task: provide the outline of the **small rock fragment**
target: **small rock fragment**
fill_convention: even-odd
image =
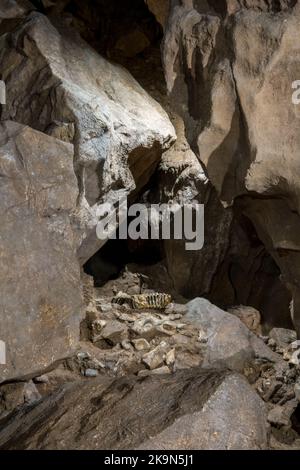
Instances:
[[[292,343],[284,350],[283,355],[283,359],[289,362],[289,364],[296,365],[296,366],[300,364],[300,341],[295,341]]]
[[[105,368],[105,364],[97,359],[96,358],[92,358],[94,359],[88,360],[86,365],[86,369],[94,369],[99,370]]]
[[[249,330],[258,335],[261,335],[261,316],[259,311],[252,307],[240,305],[241,306],[235,306],[228,309],[227,311],[235,316],[240,319]]]
[[[91,356],[88,352],[80,351],[82,352],[78,352],[77,355],[77,359],[80,360],[86,360],[91,358]]]
[[[288,402],[283,406],[276,405],[269,413],[268,416],[268,422],[276,426],[290,426],[291,422],[290,423],[290,419],[297,406],[297,401],[295,400],[291,400]]]
[[[107,302],[101,299],[97,299],[96,297],[95,302],[97,307],[101,312],[106,313],[110,312],[112,310],[112,306],[110,302]]]
[[[126,322],[134,322],[137,320],[137,316],[132,313],[131,311],[129,312],[128,313],[116,310],[114,313],[116,318],[119,320]]]
[[[188,344],[189,342],[189,338],[185,335],[179,333],[175,335],[172,338],[173,343],[178,344]]]
[[[118,321],[114,320],[112,320],[106,325],[102,331],[101,336],[113,344],[121,343],[127,336],[127,329],[126,325]]]
[[[168,366],[173,365],[175,361],[175,348],[174,348],[170,350],[166,355],[165,361]]]
[[[47,374],[44,374],[40,376],[34,378],[34,382],[37,383],[48,384],[49,382],[49,378]]]
[[[132,327],[131,328],[132,331],[138,335],[146,338],[149,339],[153,338],[157,333],[157,327],[162,322],[159,320],[154,318],[154,317],[151,317],[147,318],[143,318],[135,321]]]
[[[143,369],[137,372],[139,373],[137,375],[140,377],[145,377],[151,375],[151,371],[148,369]]]
[[[95,369],[89,369],[91,368],[84,370],[84,375],[87,377],[97,377],[98,375],[98,371]]]
[[[153,370],[151,370],[151,374],[160,375],[166,374],[170,374],[171,372],[169,368],[170,367],[164,366],[161,367]]]
[[[171,336],[175,334],[177,330],[177,325],[168,321],[166,321],[161,324],[162,325],[157,326],[157,331],[158,331],[169,336]]]
[[[126,339],[122,341],[121,344],[122,348],[127,351],[132,350],[132,346],[129,340],[127,339]]]
[[[187,369],[197,367],[202,363],[202,359],[200,355],[198,354],[193,354],[188,351],[181,350],[183,351],[176,351],[176,355],[174,367],[175,367],[175,370]]]
[[[294,391],[295,397],[298,401],[299,403],[300,401],[300,382],[297,382],[294,387]]]
[[[100,340],[102,336],[102,331],[106,325],[107,323],[105,320],[101,319],[97,319],[90,323],[90,340],[94,343]]]
[[[186,314],[187,310],[186,306],[181,304],[173,303],[171,303],[165,308],[164,313],[167,315],[178,315],[181,317]]]
[[[148,341],[147,340],[143,338],[139,338],[139,339],[132,340],[132,342],[134,346],[137,351],[149,350],[150,349],[150,345]]]
[[[99,313],[94,302],[92,300],[87,307],[86,310],[86,319],[88,324],[89,324],[99,318]]]
[[[268,343],[267,343],[269,347],[273,350],[275,350],[276,346],[276,341],[272,338],[271,337],[268,341]]]
[[[273,328],[270,332],[269,334],[270,338],[274,340],[279,347],[284,348],[288,346],[290,344],[297,340],[297,336],[296,331],[288,329],[282,328]]]
[[[156,369],[162,365],[164,361],[165,357],[166,348],[167,344],[165,342],[161,342],[157,347],[148,353],[143,356],[142,362],[151,370]]]
[[[32,380],[25,384],[24,389],[24,402],[29,404],[33,403],[37,401],[41,398],[41,396],[37,388],[33,382]]]

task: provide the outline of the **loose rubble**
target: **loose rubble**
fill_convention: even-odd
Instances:
[[[107,344],[97,343],[103,364],[102,373],[121,376],[129,372],[139,376],[173,374],[177,371],[201,366],[205,368],[215,367],[219,368],[226,367],[241,372],[266,404],[268,411],[268,421],[271,427],[271,440],[273,448],[281,448],[286,445],[297,448],[300,444],[296,416],[300,400],[300,368],[297,356],[300,350],[295,331],[281,328],[273,328],[268,335],[262,336],[260,312],[250,307],[242,306],[232,307],[225,312],[203,299],[196,299],[186,304],[171,303],[163,310],[136,310],[125,305],[111,304],[107,289],[104,296],[98,296],[94,302],[89,298],[88,312],[92,303],[97,314],[87,316],[88,330],[93,342],[93,330],[99,332],[98,339],[105,340]],[[111,330],[118,320],[118,331],[126,332],[126,341],[119,336],[119,344],[110,344],[109,338],[96,325],[104,325]]]
[[[66,382],[96,380],[100,377],[121,377],[132,375],[139,377],[157,376],[166,377],[185,369],[221,369],[228,368],[245,376],[248,382],[265,404],[268,422],[271,430],[271,446],[278,449],[287,446],[294,448],[300,447],[298,409],[300,401],[300,367],[297,358],[299,347],[294,331],[275,327],[268,335],[262,336],[259,312],[249,308],[240,306],[230,309],[233,313],[226,312],[213,305],[205,299],[199,298],[185,304],[171,303],[164,309],[136,309],[126,304],[122,305],[112,302],[114,291],[109,291],[106,285],[104,289],[92,287],[89,278],[85,276],[85,287],[86,315],[81,327],[82,336],[79,351],[72,357],[62,362],[55,370],[33,379],[28,386],[25,394],[24,383],[15,397],[10,399],[9,388],[1,397],[0,417],[6,416],[9,411],[27,402],[26,396],[34,400],[53,392]]]

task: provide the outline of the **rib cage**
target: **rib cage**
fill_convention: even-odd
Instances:
[[[129,295],[125,293],[119,292],[112,300],[112,302],[121,305],[125,304],[129,304],[131,308],[136,309],[152,308],[155,309],[163,309],[167,307],[167,305],[171,303],[172,299],[169,294],[159,293],[141,294]]]

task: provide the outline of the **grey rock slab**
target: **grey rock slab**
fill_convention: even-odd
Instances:
[[[25,376],[42,371],[56,361],[71,354],[77,346],[79,339],[79,325],[83,315],[80,274],[73,234],[70,221],[72,212],[75,207],[78,194],[77,182],[73,167],[73,146],[20,124],[3,121],[0,125],[0,220],[0,296],[1,300],[0,319],[0,339],[6,343],[6,364],[0,366],[0,381]]]
[[[185,319],[196,327],[201,329],[206,340],[204,350],[203,367],[228,367],[234,370],[243,370],[245,364],[256,357],[272,362],[277,362],[281,360],[279,356],[271,351],[262,340],[255,335],[235,316],[222,310],[205,299],[201,298],[196,298],[187,304],[187,312]]]
[[[207,449],[265,449],[268,444],[268,429],[265,405],[243,376],[226,371],[196,369],[165,375],[151,375],[144,377],[128,376],[116,379],[98,377],[90,381],[67,385],[46,397],[35,406],[21,408],[14,416],[8,416],[1,420],[0,441],[0,449],[114,449],[174,449],[178,450]]]

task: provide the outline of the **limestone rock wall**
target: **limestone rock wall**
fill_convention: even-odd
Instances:
[[[1,317],[0,326],[0,339],[6,343],[6,364],[0,366],[0,382],[16,377],[21,377],[48,367],[52,363],[66,356],[75,349],[79,338],[79,325],[83,315],[82,300],[80,288],[80,275],[71,223],[71,215],[75,208],[78,194],[77,182],[73,167],[73,146],[25,126],[11,121],[2,121],[0,125],[0,197],[1,201],[0,216],[1,221],[0,252]]]
[[[9,1],[1,4],[0,43],[0,77],[5,82],[7,103],[1,107],[0,147],[1,235],[1,295],[2,303],[0,337],[6,342],[8,363],[0,366],[0,381],[44,368],[70,353],[79,339],[79,323],[82,315],[81,283],[78,268],[105,243],[96,237],[97,206],[106,201],[114,202],[120,194],[128,195],[140,190],[147,182],[154,171],[162,154],[176,139],[175,131],[166,113],[156,101],[152,99],[125,69],[104,59],[71,29],[57,17],[51,20],[27,2]]]
[[[299,126],[300,108],[292,102],[292,83],[300,77],[300,64],[299,59],[300,45],[296,38],[300,12],[299,5],[296,1],[279,2],[257,1],[216,2],[214,1],[173,1],[167,24],[162,53],[168,89],[172,100],[185,123],[187,138],[193,150],[202,163],[224,206],[238,207],[253,223],[258,235],[281,270],[283,280],[294,297],[294,319],[299,331],[299,284],[300,280],[299,247]]]

